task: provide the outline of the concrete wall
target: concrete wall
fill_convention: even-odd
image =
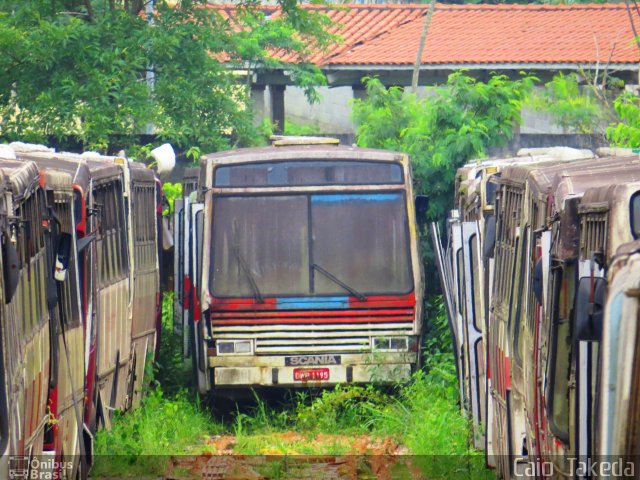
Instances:
[[[302,89],[295,87],[287,87],[285,94],[285,115],[287,120],[299,125],[312,125],[321,134],[340,137],[343,143],[351,144],[355,142],[355,127],[351,119],[351,101],[353,97],[353,91],[351,87],[338,87],[334,88],[322,87],[318,89],[321,99],[320,103],[309,105]],[[554,124],[551,114],[534,110],[530,107],[525,106],[522,111],[522,123],[509,145],[505,147],[509,151],[522,147],[535,147],[555,145],[563,145],[582,148],[594,148],[605,145],[604,139],[597,135],[582,135]],[[427,90],[422,87],[418,96],[428,96]],[[265,97],[268,105],[268,89]]]
[[[353,97],[352,87],[337,87],[333,88],[325,87],[318,88],[318,92],[321,97],[321,102],[314,104],[309,104],[302,89],[295,87],[287,87],[285,94],[285,115],[287,120],[299,125],[310,125],[317,128],[318,133],[354,135],[355,128],[350,118],[351,108],[351,101]]]

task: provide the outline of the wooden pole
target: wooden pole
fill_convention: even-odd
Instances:
[[[435,0],[431,0],[427,14],[424,22],[419,45],[414,66],[412,77],[412,91],[415,95],[417,93],[418,85],[418,81],[419,73],[421,65],[421,61],[425,43],[428,30],[435,7]]]

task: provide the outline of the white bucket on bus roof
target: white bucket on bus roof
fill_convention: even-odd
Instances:
[[[175,166],[176,160],[175,153],[173,148],[170,144],[166,143],[156,148],[151,151],[151,156],[156,160],[157,166],[157,170],[158,174],[165,173],[169,173]]]

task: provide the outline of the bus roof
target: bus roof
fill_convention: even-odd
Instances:
[[[216,164],[246,163],[272,161],[295,160],[342,160],[346,159],[359,161],[401,161],[407,154],[384,150],[362,148],[358,147],[317,145],[293,145],[284,147],[267,147],[240,149],[208,154],[203,156],[203,161]]]
[[[16,160],[0,159],[0,169],[6,176],[10,188],[16,199],[21,199],[29,194],[34,184],[37,184],[39,180],[39,172],[35,163],[31,162],[21,162]]]

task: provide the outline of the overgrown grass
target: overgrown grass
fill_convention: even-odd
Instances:
[[[210,453],[234,453],[252,455],[342,455],[349,454],[382,455],[412,454],[413,465],[429,478],[488,478],[494,476],[485,470],[482,454],[470,448],[471,428],[469,421],[460,411],[456,372],[448,338],[449,332],[440,301],[429,306],[432,313],[426,350],[426,368],[414,374],[409,384],[383,388],[374,386],[340,386],[315,392],[303,390],[293,391],[285,405],[273,406],[255,394],[254,407],[248,411],[238,409],[228,422],[215,421],[194,395],[182,390],[165,395],[159,385],[152,386],[140,409],[125,415],[116,415],[111,432],[99,432],[96,442],[96,453],[109,461],[98,460],[96,468],[92,473],[96,476],[137,476],[142,473],[160,475],[166,470],[169,455],[206,452]],[[158,377],[173,388],[186,378],[182,356],[180,339],[171,334],[168,322],[164,330],[163,350]],[[221,435],[204,441],[210,435]]]
[[[166,470],[170,455],[196,454],[202,451],[202,441],[210,435],[218,433],[222,430],[202,407],[183,391],[170,397],[165,397],[159,386],[152,389],[145,398],[141,407],[127,414],[115,413],[111,431],[98,431],[95,444],[96,461],[92,473],[93,477],[108,476],[139,477],[143,475],[162,475]]]
[[[189,386],[189,379],[191,379],[191,365],[190,360],[184,358],[183,351],[183,343],[181,333],[177,331],[174,322],[174,294],[172,292],[163,294],[162,315],[162,324],[161,343],[159,357],[154,366],[154,374],[152,383],[155,385],[161,384],[165,394],[172,395]]]
[[[174,333],[173,316],[173,294],[165,294],[163,298],[162,333],[160,355],[151,375],[150,383],[144,387],[146,393],[140,408],[126,414],[116,411],[112,419],[112,429],[108,432],[104,430],[98,432],[95,441],[96,462],[91,472],[93,477],[117,476],[138,478],[142,475],[159,475],[165,472],[170,456],[201,452],[204,438],[222,432],[222,425],[214,421],[205,406],[201,405],[198,398],[185,389],[185,379],[189,378],[189,368],[183,360],[181,337]]]

